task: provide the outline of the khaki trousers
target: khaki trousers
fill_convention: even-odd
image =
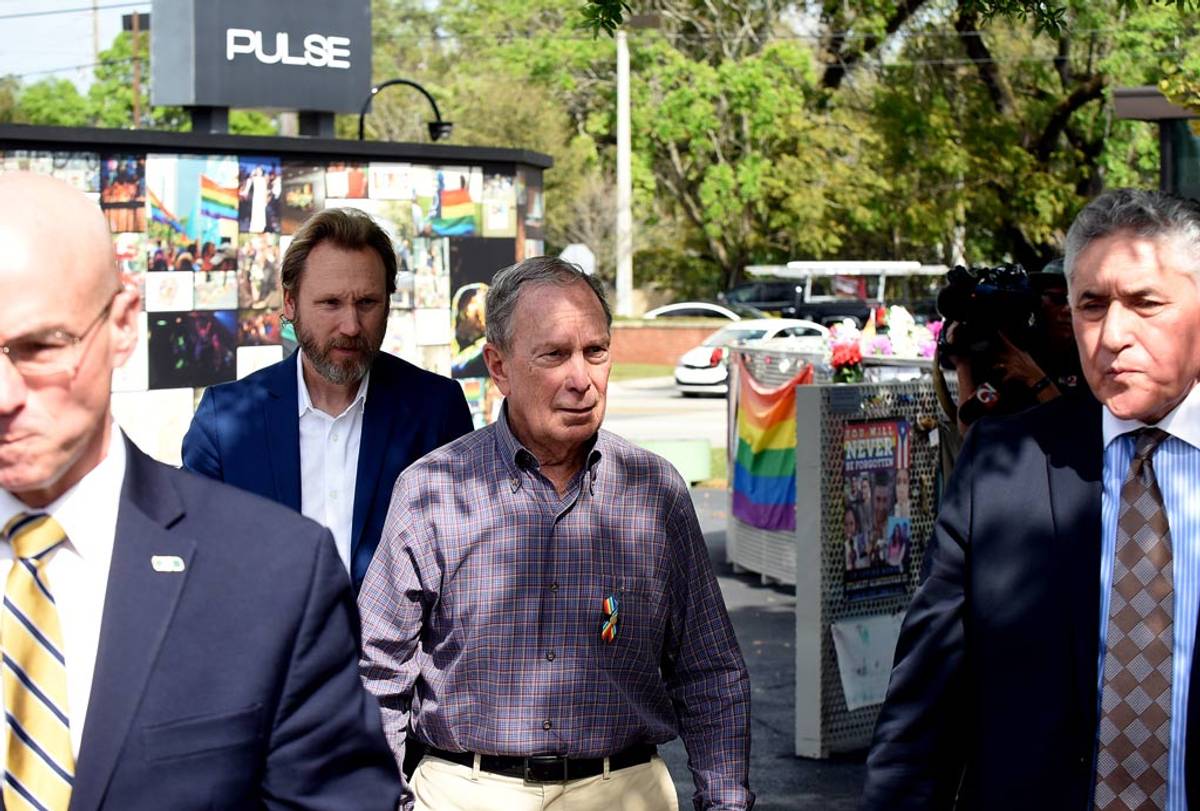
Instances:
[[[417,811],[678,811],[676,791],[663,759],[656,756],[650,762],[601,775],[560,783],[527,783],[520,778],[497,775],[427,755],[419,764],[411,780]]]

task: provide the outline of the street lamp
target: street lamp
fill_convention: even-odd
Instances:
[[[372,87],[370,93],[364,102],[361,109],[358,127],[358,140],[365,140],[365,116],[369,111],[374,97],[385,88],[395,85],[406,85],[415,89],[425,96],[431,105],[434,113],[435,120],[427,123],[428,130],[431,140],[436,141],[450,136],[453,128],[452,122],[443,121],[435,101],[431,94],[420,85],[415,82],[400,78],[396,78]]]

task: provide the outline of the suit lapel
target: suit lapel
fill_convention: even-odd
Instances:
[[[385,480],[383,475],[384,461],[388,452],[399,453],[404,450],[395,446],[391,435],[393,426],[406,408],[398,390],[397,381],[387,368],[387,359],[380,359],[373,365],[365,403],[357,466],[350,553],[352,562],[361,542],[367,516],[376,497],[389,498],[393,482]]]
[[[298,350],[276,366],[274,372],[266,382],[267,396],[263,402],[264,433],[268,455],[264,463],[272,472],[275,490],[275,500],[297,511],[301,511],[301,493],[297,369],[299,354]]]
[[[184,511],[176,490],[157,466],[127,441],[127,468],[119,510],[95,668],[71,803],[71,811],[99,808],[123,747],[153,665],[166,634],[193,561],[195,542],[168,530]],[[183,572],[155,572],[150,560],[153,555],[174,555],[184,562]]]
[[[1066,408],[1059,413],[1067,418],[1054,426],[1047,457],[1052,512],[1059,554],[1059,571],[1065,595],[1064,609],[1069,612],[1073,667],[1073,691],[1081,733],[1094,738],[1098,716],[1098,680],[1101,537],[1101,498],[1103,457],[1099,408],[1089,405],[1086,409]]]

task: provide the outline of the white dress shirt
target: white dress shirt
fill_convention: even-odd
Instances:
[[[58,612],[62,632],[67,679],[68,714],[73,751],[78,758],[91,689],[116,528],[120,496],[126,469],[126,451],[122,432],[112,424],[110,441],[105,458],[79,482],[45,509],[35,510],[25,505],[9,492],[0,489],[0,521],[6,522],[17,513],[29,511],[47,513],[59,523],[67,535],[67,541],[54,551],[46,565],[46,573]],[[12,547],[0,541],[0,579],[6,580],[12,565]],[[0,735],[0,763],[6,762],[7,735]]]
[[[1166,811],[1186,811],[1186,752],[1189,694],[1197,624],[1197,608],[1200,603],[1200,500],[1194,496],[1200,488],[1200,385],[1195,386],[1180,404],[1154,426],[1170,434],[1151,459],[1168,518],[1173,556],[1174,607],[1172,705]],[[1102,506],[1101,601],[1099,685],[1103,691],[1103,670],[1121,488],[1133,454],[1134,442],[1129,433],[1147,426],[1140,421],[1119,419],[1104,407],[1102,425],[1104,448]]]
[[[297,360],[302,514],[327,527],[333,535],[338,555],[349,573],[355,489],[365,401],[370,372],[363,377],[354,401],[340,414],[334,417],[313,406],[303,375],[303,355]]]

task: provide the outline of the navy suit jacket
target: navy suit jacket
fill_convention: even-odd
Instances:
[[[203,811],[207,809],[301,809],[335,811],[352,808],[394,811],[401,793],[395,763],[383,736],[376,702],[363,690],[357,671],[358,627],[353,593],[325,528],[263,499],[155,462],[127,443],[128,455],[91,691],[69,811]],[[183,571],[155,571],[151,556],[175,556],[183,562]]]
[[[931,543],[928,575],[916,594],[903,623],[888,691],[868,758],[863,807],[869,811],[939,811],[950,808],[1037,811],[1091,811],[1099,715],[1099,671],[1102,449],[1101,408],[1092,400],[1065,397],[1010,418],[980,421],[968,434],[942,504]],[[1190,808],[1200,808],[1200,656],[1194,656],[1190,681],[1186,781]]]
[[[381,351],[372,366],[364,410],[354,499],[351,544],[351,579],[357,592],[380,539],[394,483],[401,471],[427,453],[473,430],[470,413],[460,386],[453,381],[422,369]],[[297,374],[298,352],[280,362],[238,381],[207,388],[182,444],[182,466],[301,511],[301,487]]]

